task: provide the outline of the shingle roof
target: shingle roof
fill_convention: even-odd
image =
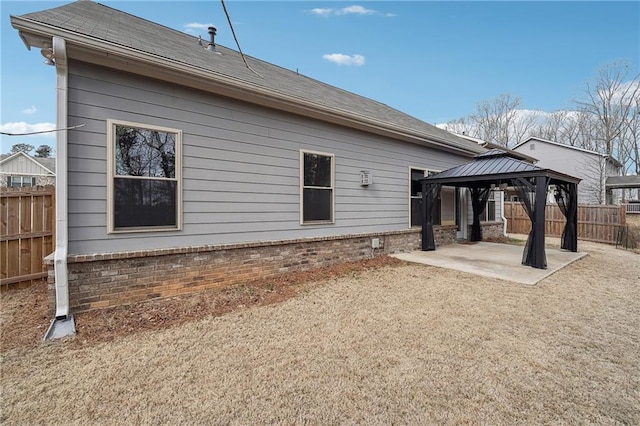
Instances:
[[[484,152],[484,148],[379,102],[340,89],[280,67],[245,55],[250,66],[256,73],[246,68],[239,53],[217,44],[218,55],[199,46],[196,37],[183,33],[92,1],[78,1],[63,6],[21,16],[21,18],[85,36],[105,41],[146,53],[180,62],[210,72],[211,76],[220,75],[267,89],[276,95],[281,94],[310,102],[333,110],[347,112],[402,128],[436,141],[443,141],[446,145],[472,153]]]
[[[32,157],[34,160],[41,164],[41,165],[54,173],[56,172],[56,159],[54,158],[46,158]]]
[[[530,163],[514,158],[509,153],[499,149],[493,149],[482,154],[476,155],[473,161],[452,168],[424,179],[430,182],[439,182],[447,184],[496,181],[501,179],[505,180],[515,177],[528,177],[540,175],[547,175],[564,181],[579,182],[580,179],[539,167]]]
[[[631,175],[627,176],[610,176],[606,178],[606,187],[611,188],[640,188],[640,176],[636,175]]]

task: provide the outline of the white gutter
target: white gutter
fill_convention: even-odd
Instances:
[[[57,129],[61,129],[56,134],[56,242],[54,260],[56,300],[56,319],[66,319],[69,313],[69,297],[67,264],[68,244],[68,204],[67,177],[68,167],[67,144],[67,124],[68,74],[66,44],[63,38],[54,36],[52,40],[56,71],[56,93]]]

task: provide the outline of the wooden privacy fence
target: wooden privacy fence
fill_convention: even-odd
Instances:
[[[41,187],[3,188],[0,195],[0,284],[4,286],[18,283],[25,284],[46,278],[47,274],[46,270],[43,266],[43,258],[50,254],[54,248],[55,210],[55,191],[53,186]]]
[[[595,205],[578,205],[578,239],[597,242],[610,243],[616,243],[619,228],[625,224],[625,206]],[[531,228],[531,222],[524,208],[520,202],[504,202],[505,217],[507,221],[507,233],[529,234]],[[561,237],[566,221],[559,207],[555,204],[547,204],[546,209],[545,235]]]

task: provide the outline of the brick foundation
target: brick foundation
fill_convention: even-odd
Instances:
[[[504,236],[504,229],[503,222],[481,222],[483,238],[498,238]],[[469,226],[469,236],[471,232],[471,227]]]
[[[69,301],[71,313],[132,303],[144,300],[165,297],[237,284],[288,272],[306,270],[343,262],[357,261],[385,254],[417,250],[421,248],[421,228],[403,231],[346,236],[214,246],[183,247],[171,249],[68,256]],[[441,226],[434,229],[437,246],[456,242],[456,226]],[[55,278],[53,264],[49,258],[49,300],[51,308],[55,308]],[[380,249],[371,248],[372,238],[380,238]]]

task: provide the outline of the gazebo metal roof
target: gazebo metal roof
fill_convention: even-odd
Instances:
[[[578,183],[581,179],[548,169],[543,168],[521,160],[511,157],[509,153],[499,149],[494,149],[476,156],[473,161],[449,169],[423,179],[429,183],[439,183],[451,186],[484,186],[494,183],[502,183],[514,178],[527,178],[541,176],[551,178],[551,183],[557,182]]]

